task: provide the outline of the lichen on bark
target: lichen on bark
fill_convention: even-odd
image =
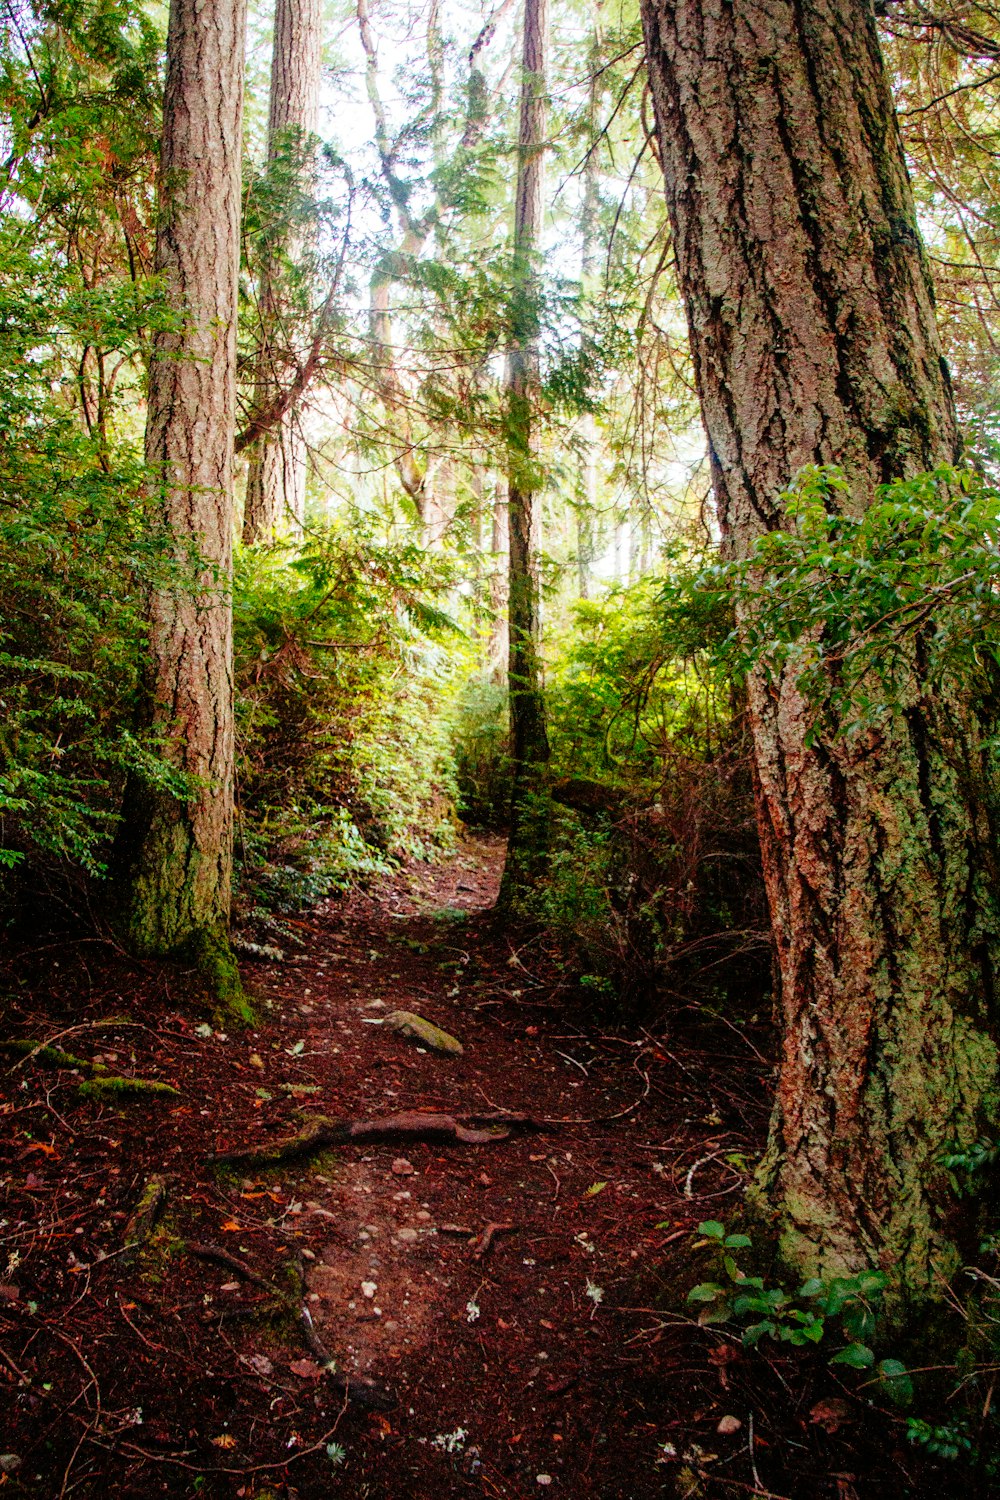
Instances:
[[[176,577],[152,589],[148,605],[148,655],[145,686],[145,728],[187,796],[160,787],[133,788],[126,811],[126,925],[133,948],[142,955],[211,955],[217,998],[238,1005],[239,981],[226,941],[231,895],[234,749],[231,592],[237,300],[238,289],[245,0],[172,0],[169,19],[155,265],[175,319],[155,333],[151,360],[145,449],[151,489],[176,562]]]
[[[805,1272],[838,1273],[876,1265],[894,1276],[896,1296],[931,1297],[956,1261],[952,1203],[938,1159],[946,1146],[997,1128],[996,974],[1000,956],[996,869],[998,789],[974,709],[957,683],[935,696],[927,692],[915,646],[909,683],[868,731],[853,734],[805,701],[794,668],[751,672],[748,690],[763,861],[780,973],[781,1059],[770,1143],[753,1196],[778,1225],[785,1254]],[[785,524],[780,497],[805,464],[837,464],[849,479],[849,492],[830,501],[860,515],[881,484],[956,460],[957,423],[890,93],[870,7],[852,0],[643,0],[643,17],[660,156],[725,549],[730,558],[747,558],[761,534]]]

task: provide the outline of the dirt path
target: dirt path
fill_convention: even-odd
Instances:
[[[573,1495],[658,1493],[657,1446],[669,1437],[658,1414],[635,1407],[621,1428],[621,1374],[643,1367],[643,1350],[622,1340],[621,1320],[608,1311],[634,1284],[639,1263],[698,1220],[698,1210],[675,1190],[654,1123],[649,1072],[667,1061],[615,1035],[601,1043],[567,1021],[557,973],[535,943],[492,934],[482,916],[494,904],[503,846],[479,840],[443,867],[326,911],[306,953],[273,985],[302,1050],[294,1062],[283,1047],[267,1059],[260,1078],[300,1076],[325,1114],[352,1116],[430,1109],[451,1112],[502,1109],[565,1122],[485,1146],[389,1145],[343,1151],[335,1163],[284,1181],[301,1198],[300,1222],[315,1257],[307,1276],[313,1316],[342,1371],[367,1376],[395,1395],[398,1406],[348,1445],[357,1493],[388,1496],[483,1493],[518,1497],[550,1489]],[[442,1057],[387,1030],[384,1019],[397,1007],[415,1011],[462,1041],[462,1057]]]
[[[657,1286],[666,1275],[675,1296],[698,1277],[689,1246],[698,1221],[735,1210],[746,1152],[762,1137],[768,1100],[763,1065],[741,1038],[722,1028],[650,1036],[583,1026],[579,998],[536,937],[498,930],[491,918],[503,846],[478,839],[438,868],[409,870],[367,895],[329,901],[292,926],[301,944],[282,961],[245,966],[266,1022],[250,1033],[213,1033],[174,994],[175,975],[87,946],[22,954],[6,978],[13,1035],[57,1041],[85,1063],[172,1084],[180,1093],[98,1101],[79,1097],[83,1072],[21,1060],[7,1076],[8,1196],[3,1218],[9,1262],[0,1289],[0,1398],[5,1404],[2,1447],[21,1461],[0,1483],[35,1496],[175,1495],[407,1497],[567,1495],[636,1500],[655,1495],[764,1493],[767,1467],[781,1474],[766,1389],[741,1390],[736,1346],[656,1311]],[[210,1154],[284,1141],[316,1115],[353,1120],[410,1111],[527,1113],[538,1125],[496,1141],[351,1144],[273,1170],[214,1171]],[[796,1424],[807,1494],[846,1494],[828,1485],[829,1439],[804,1419]],[[461,1056],[440,1056],[385,1024],[398,1008],[416,1012],[461,1041]],[[334,1379],[320,1368],[323,1345],[338,1362]],[[300,1321],[301,1298],[316,1332],[311,1345]]]

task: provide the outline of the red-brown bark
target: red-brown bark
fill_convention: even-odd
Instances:
[[[955,414],[889,89],[869,8],[857,0],[644,0],[644,20],[661,158],[725,548],[743,558],[761,533],[782,523],[779,495],[805,463],[840,463],[851,482],[849,505],[859,512],[870,503],[878,483],[954,460],[958,447]],[[924,692],[916,659],[903,698],[867,736],[807,735],[816,718],[789,669],[775,683],[753,674],[749,692],[765,870],[780,969],[783,1042],[775,1122],[761,1186],[782,1219],[786,1251],[804,1266],[834,1271],[883,1264],[920,1293],[955,1256],[942,1220],[947,1192],[937,1159],[949,1140],[973,1138],[989,1117],[997,1073],[993,979],[999,923],[985,874],[992,840],[978,792],[986,770],[964,705],[933,703]]]
[[[145,800],[130,902],[132,938],[141,952],[168,952],[224,934],[229,918],[233,813],[233,716],[231,578],[237,298],[245,9],[243,0],[172,0],[169,25],[156,263],[177,322],[156,336],[150,368],[146,454],[178,561],[178,582],[152,594],[149,624],[149,691],[151,727],[171,765],[193,781],[187,802],[161,792]],[[201,558],[197,579],[187,582],[193,557]]]

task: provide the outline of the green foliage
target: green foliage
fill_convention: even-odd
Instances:
[[[946,467],[881,487],[872,506],[854,515],[847,482],[837,468],[808,466],[780,499],[787,526],[760,537],[747,560],[717,565],[687,579],[689,590],[709,608],[725,600],[733,601],[740,622],[720,646],[719,659],[738,677],[755,667],[771,677],[789,669],[816,710],[815,735],[824,723],[845,734],[872,727],[919,692],[960,687],[990,715],[996,715],[1000,636],[997,585],[1000,575],[1000,495],[978,474]]]
[[[545,877],[532,899],[532,916],[559,937],[593,995],[616,996],[621,1006],[646,1008],[672,994],[717,1000],[731,986],[752,1004],[769,982],[762,885],[754,878],[759,858],[745,735],[735,699],[712,653],[732,624],[726,608],[693,595],[689,613],[663,611],[664,579],[651,577],[576,605],[552,652],[548,691],[552,844]],[[503,742],[479,733],[478,783],[490,785],[500,778],[501,762],[488,758]],[[673,565],[682,571],[686,565],[679,553]]]
[[[0,223],[0,698],[4,709],[0,739],[0,864],[62,862],[94,875],[103,872],[124,781],[129,774],[174,785],[152,746],[133,732],[144,637],[143,596],[153,581],[174,578],[180,564],[168,563],[162,537],[147,516],[141,464],[126,442],[109,449],[99,432],[81,430],[53,377],[63,348],[43,329],[89,317],[106,339],[126,349],[138,339],[136,318],[150,310],[138,308],[130,291],[119,303],[98,295],[88,300],[69,276],[40,262],[22,230]],[[41,358],[38,341],[46,337],[51,358]]]
[[[991,1169],[995,1167],[1000,1159],[1000,1143],[984,1138],[980,1138],[967,1147],[954,1146],[941,1157],[941,1164],[947,1173],[953,1189],[957,1196],[968,1196],[982,1190],[985,1178]]]
[[[889,1278],[881,1272],[864,1271],[854,1276],[807,1280],[793,1293],[780,1285],[767,1287],[762,1278],[743,1272],[731,1251],[751,1249],[752,1242],[745,1234],[728,1234],[718,1220],[700,1223],[699,1234],[718,1247],[729,1285],[713,1282],[699,1284],[690,1291],[687,1300],[707,1305],[711,1313],[701,1321],[726,1321],[731,1318],[744,1323],[743,1342],[751,1346],[765,1336],[795,1346],[820,1342],[836,1322],[846,1342],[845,1347],[833,1355],[830,1362],[868,1369],[875,1361],[868,1343],[875,1333],[875,1310]]]
[[[509,740],[508,701],[506,687],[484,677],[475,676],[463,686],[456,699],[453,712],[451,731],[462,816],[477,826],[494,829],[505,827],[510,810],[511,780],[508,756]]]
[[[908,1441],[923,1448],[932,1456],[949,1461],[953,1461],[964,1455],[971,1455],[974,1451],[974,1446],[964,1423],[934,1424],[916,1417],[910,1417],[907,1421],[906,1434]]]
[[[155,285],[143,274],[158,104],[159,39],[141,9],[124,0],[70,0],[57,6],[25,11],[0,36],[0,103],[8,147],[0,240],[0,865],[8,869],[7,891],[65,872],[104,873],[125,781],[132,775],[183,794],[185,789],[134,730],[144,638],[143,597],[150,585],[176,579],[181,561],[170,562],[145,506],[136,409],[139,357],[153,327],[166,319]]]
[[[239,553],[234,588],[239,798],[244,882],[252,902],[270,910],[289,911],[379,871],[403,856],[426,858],[449,847],[454,835],[455,786],[447,717],[458,667],[447,646],[461,648],[461,636],[442,603],[450,583],[450,566],[407,541],[397,546],[379,544],[357,517],[353,526],[314,531],[310,545],[299,551],[255,548]]]
[[[727,1282],[701,1282],[688,1292],[688,1302],[702,1306],[701,1323],[733,1321],[743,1325],[742,1340],[749,1347],[766,1338],[797,1348],[829,1342],[831,1337],[843,1340],[843,1346],[831,1355],[828,1364],[863,1371],[871,1370],[885,1394],[896,1404],[907,1405],[913,1400],[913,1384],[905,1365],[895,1358],[878,1360],[870,1345],[876,1336],[876,1314],[889,1278],[883,1273],[868,1269],[849,1277],[809,1278],[793,1292],[780,1284],[768,1286],[761,1276],[748,1274],[740,1267],[733,1252],[752,1249],[752,1241],[743,1233],[728,1234],[720,1221],[704,1221],[697,1227],[703,1242],[717,1246]]]
[[[549,684],[550,737],[555,765],[576,775],[589,774],[613,781],[642,782],[651,794],[662,788],[679,756],[686,753],[708,760],[725,736],[732,717],[727,681],[709,651],[720,635],[718,606],[703,593],[685,599],[685,607],[665,614],[660,597],[670,584],[653,574],[631,586],[610,588],[600,599],[581,601],[574,606],[571,628],[560,638]],[[683,557],[673,560],[684,571]]]

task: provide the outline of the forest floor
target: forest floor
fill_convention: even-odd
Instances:
[[[793,1351],[745,1355],[736,1337],[687,1317],[683,1295],[705,1269],[693,1246],[699,1221],[736,1215],[747,1166],[766,1134],[770,1076],[766,1027],[752,1034],[694,1010],[650,1031],[581,1019],[581,994],[534,935],[502,930],[491,914],[504,854],[500,841],[475,838],[438,867],[412,866],[364,893],[329,900],[289,925],[303,944],[280,961],[243,964],[261,1021],[249,1030],[209,1028],[173,968],[130,961],[107,943],[70,942],[18,952],[4,975],[6,1036],[73,1054],[4,1055],[5,1192],[0,1231],[0,1490],[38,1497],[188,1495],[415,1500],[552,1495],[628,1500],[654,1496],[859,1496],[923,1494],[899,1420],[875,1412],[830,1372],[819,1387]],[[485,1141],[400,1139],[349,1143],[281,1165],[220,1170],[212,1154],[285,1142],[312,1117],[367,1121],[414,1111],[460,1116],[529,1116]],[[416,1012],[462,1041],[463,1055],[439,1055],[384,1024],[397,1007]],[[177,1093],[114,1093],[99,1082],[111,1073],[169,1084]]]

